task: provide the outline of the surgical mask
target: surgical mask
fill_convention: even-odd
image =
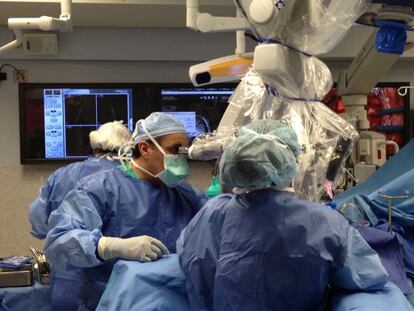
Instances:
[[[160,151],[164,156],[164,170],[163,170],[157,174],[153,174],[147,170],[140,166],[132,159],[131,161],[132,165],[151,176],[155,178],[159,178],[163,183],[169,187],[175,187],[179,183],[187,178],[190,174],[190,169],[185,156],[180,155],[166,154],[162,147],[158,143],[147,130],[143,122],[142,127],[150,139],[154,144]]]

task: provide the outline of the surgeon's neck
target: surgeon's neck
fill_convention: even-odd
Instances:
[[[161,181],[157,178],[155,178],[131,164],[131,167],[132,169],[137,175],[140,179],[147,181],[155,185],[159,186],[163,185],[162,181]],[[135,163],[147,170],[146,163],[140,158],[136,159],[134,159]]]

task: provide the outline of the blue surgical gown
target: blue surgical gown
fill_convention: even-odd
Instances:
[[[180,262],[185,274],[187,288],[192,310],[314,310],[323,302],[326,292],[327,286],[352,290],[370,290],[381,289],[387,281],[388,276],[377,255],[343,216],[331,209],[309,201],[299,200],[289,193],[267,189],[240,195],[222,195],[210,200],[188,225],[178,243]]]
[[[82,178],[97,172],[114,168],[119,164],[119,162],[110,160],[106,157],[93,157],[81,162],[76,162],[61,168],[52,173],[39,191],[39,195],[31,204],[29,208],[29,217],[32,227],[31,232],[36,238],[43,239],[46,237],[48,230],[48,219],[51,213],[58,208],[66,194],[73,189],[77,182]]]
[[[74,298],[78,301],[78,309],[95,309],[104,290],[116,259],[103,262],[97,255],[97,244],[100,237],[105,236],[127,238],[136,236],[147,235],[162,241],[171,252],[175,252],[175,244],[180,233],[207,200],[206,195],[184,182],[173,188],[169,188],[163,185],[154,185],[146,181],[138,179],[118,169],[105,171],[83,178],[77,185],[65,198],[57,210],[52,213],[49,219],[50,230],[47,236],[45,249],[46,255],[54,268],[75,271],[78,275],[73,281],[80,284],[79,296]],[[55,282],[53,291],[57,294],[70,295],[66,289],[59,286],[59,282]],[[66,305],[62,305],[59,309],[64,309]],[[55,301],[59,300],[54,296]]]

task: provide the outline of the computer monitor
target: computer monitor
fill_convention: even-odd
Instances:
[[[195,111],[184,111],[180,112],[174,111],[176,112],[166,112],[166,113],[175,117],[183,124],[188,134],[192,134],[196,132],[196,115]]]
[[[69,162],[85,159],[92,154],[89,141],[89,133],[104,123],[115,120],[122,120],[133,131],[136,121],[144,118],[153,112],[160,111],[172,114],[182,121],[187,130],[191,142],[198,135],[214,131],[217,127],[228,105],[228,101],[237,84],[227,84],[198,88],[186,83],[70,83],[24,83],[19,85],[21,164],[56,162]]]
[[[89,133],[105,123],[116,120],[122,120],[129,129],[133,130],[133,95],[132,88],[122,87],[79,85],[27,85],[21,89],[21,151],[22,161],[55,160],[69,160],[84,159],[92,154],[89,139]]]
[[[235,86],[221,86],[198,88],[187,86],[163,86],[160,91],[161,111],[173,114],[182,121],[186,128],[191,142],[196,136],[214,131],[218,126],[223,115],[228,105],[228,101],[230,97],[234,92]]]

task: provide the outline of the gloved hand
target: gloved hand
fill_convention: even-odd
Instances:
[[[137,236],[139,237],[126,238],[126,239],[111,237],[100,237],[98,244],[98,251],[99,255],[102,259],[107,260],[114,258],[119,258],[133,260],[137,260],[143,262],[147,262],[156,260],[164,255],[168,255],[169,252],[165,245],[160,241],[149,236]]]

